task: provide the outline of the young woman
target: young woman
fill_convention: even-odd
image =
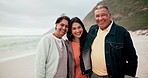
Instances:
[[[55,32],[53,33],[48,34],[44,36],[43,37],[40,41],[37,48],[36,62],[35,64],[36,74],[36,78],[66,78],[67,76],[67,52],[65,44],[63,39],[62,38],[68,31],[69,21],[70,23],[70,18],[66,16],[62,16],[58,18],[55,24],[56,25],[55,30]]]
[[[81,51],[83,47],[85,39],[86,34],[87,36],[87,31],[86,31],[84,26],[82,22],[78,17],[73,17],[75,18],[72,18],[69,26],[67,35],[68,41],[67,39],[66,43],[68,54],[68,78],[87,78],[86,75],[82,75],[80,67],[80,57],[79,59],[81,52]]]

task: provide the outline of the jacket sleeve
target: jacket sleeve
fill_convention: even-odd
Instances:
[[[42,38],[39,43],[37,47],[37,51],[35,63],[35,74],[36,78],[45,78],[45,73],[46,75],[45,71],[46,73],[46,60],[48,53],[50,45],[49,46],[50,42],[49,38],[46,37],[46,36]]]
[[[125,37],[124,41],[125,39],[124,43],[125,49],[124,47],[124,52],[126,52],[126,57],[125,55],[127,63],[126,68],[127,66],[125,73],[127,74],[125,75],[134,76],[135,78],[137,67],[138,62],[137,59],[139,57],[137,57],[135,49],[133,45],[132,39],[131,38],[129,32],[126,32],[124,37]]]

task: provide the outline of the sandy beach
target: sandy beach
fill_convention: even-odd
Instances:
[[[18,54],[17,52],[11,53],[0,54],[0,78],[35,78],[34,71],[34,66],[35,56],[36,50],[34,49],[29,49],[27,50],[28,51],[24,50],[20,53]],[[148,69],[147,71],[148,65],[148,51],[147,53],[148,49],[148,36],[139,36],[134,34],[130,34],[132,35],[132,40],[133,38],[134,45],[136,49],[138,57],[138,63],[139,61],[138,66],[137,74],[136,76],[140,78],[148,78]]]
[[[27,51],[25,50],[20,53],[20,54],[16,52],[17,53],[13,52],[8,54],[9,53],[3,54],[3,59],[0,60],[0,78],[35,78],[34,75],[34,66],[35,54],[36,50],[34,49],[28,49]],[[17,56],[18,55],[20,56]]]
[[[137,36],[139,37],[136,36],[134,37],[133,38],[134,42],[138,57],[138,66],[137,75],[136,76],[140,78],[148,78],[148,69],[147,71],[148,65],[148,51],[147,53],[148,49],[148,36]]]

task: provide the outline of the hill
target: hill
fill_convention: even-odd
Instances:
[[[85,26],[87,30],[88,30],[91,25],[95,24],[94,13],[95,8],[99,5],[101,4],[106,5],[109,7],[110,11],[112,14],[112,19],[118,24],[125,27],[127,29],[132,31],[139,30],[144,30],[148,29],[148,0],[104,0],[100,2],[91,10],[93,11],[89,12],[83,20]]]

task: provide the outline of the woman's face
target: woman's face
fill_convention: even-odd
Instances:
[[[64,19],[61,21],[61,22],[56,24],[56,34],[55,32],[56,36],[58,36],[60,39],[62,37],[67,33],[68,29],[68,21]]]
[[[76,38],[80,38],[83,32],[83,28],[82,27],[79,23],[75,22],[72,24],[72,33],[75,39]]]

